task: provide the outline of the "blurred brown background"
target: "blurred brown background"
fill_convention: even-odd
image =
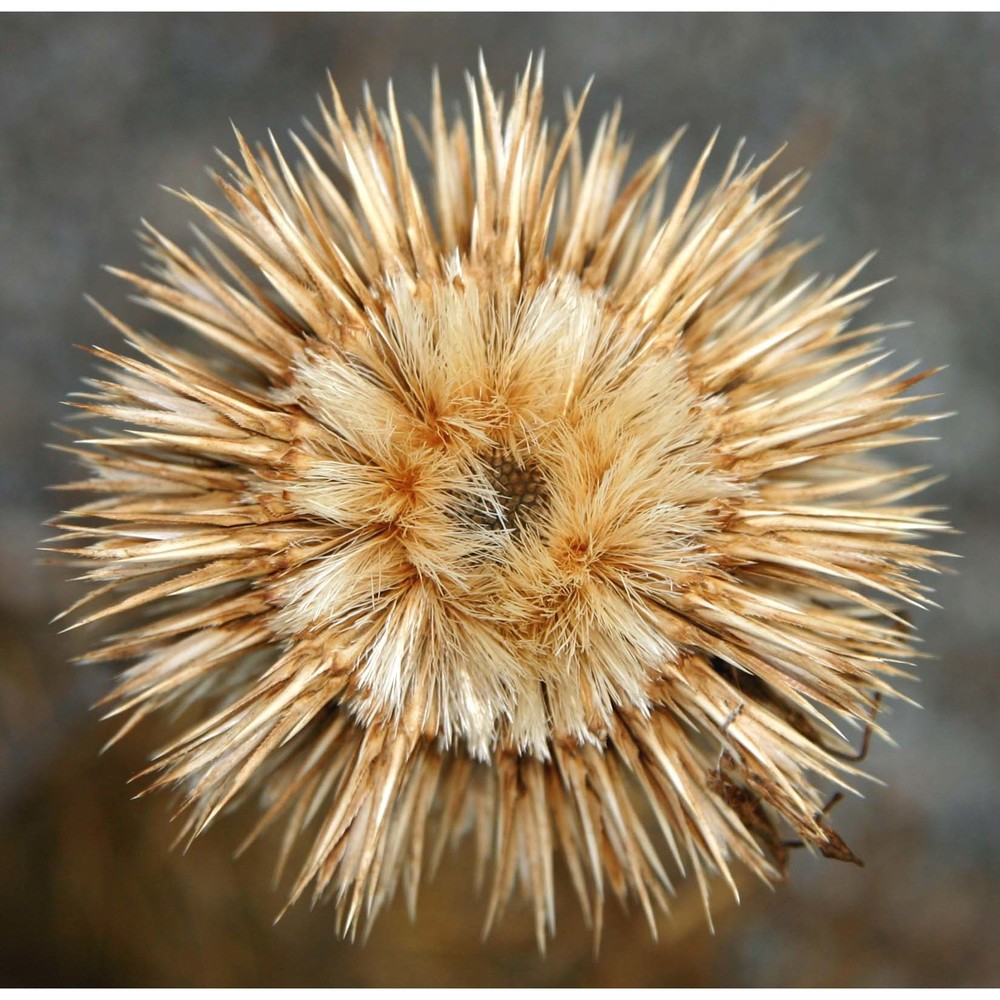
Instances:
[[[1000,445],[1000,18],[984,16],[303,16],[0,17],[0,658],[0,985],[884,985],[995,985],[999,984],[1000,808],[997,645],[1000,634],[998,471]],[[620,96],[638,157],[684,122],[691,126],[677,160],[687,167],[717,124],[725,148],[744,135],[759,155],[789,140],[783,163],[816,171],[791,230],[799,236],[825,235],[811,265],[826,272],[844,268],[871,247],[882,251],[868,273],[897,276],[865,316],[873,320],[911,319],[914,327],[892,335],[901,358],[951,366],[935,382],[959,415],[940,427],[945,440],[912,448],[908,460],[930,462],[949,477],[929,498],[952,509],[961,574],[939,578],[941,610],[918,616],[930,660],[908,692],[926,707],[893,706],[890,729],[900,747],[875,746],[869,769],[886,783],[839,807],[836,825],[868,863],[864,870],[798,855],[790,882],[773,893],[748,884],[740,909],[717,896],[717,932],[710,934],[689,892],[655,944],[637,914],[610,913],[604,948],[595,961],[572,899],[562,890],[558,934],[545,960],[535,953],[529,921],[514,911],[484,945],[477,939],[483,905],[468,892],[468,859],[457,856],[424,895],[415,925],[394,907],[363,947],[336,940],[328,913],[299,906],[272,928],[282,898],[269,886],[272,846],[231,859],[247,817],[228,817],[185,854],[170,848],[169,802],[163,796],[133,801],[126,781],[164,736],[149,726],[101,758],[97,750],[112,730],[87,709],[107,687],[106,675],[66,665],[93,637],[58,633],[46,621],[81,592],[34,554],[60,499],[43,488],[73,475],[65,457],[43,448],[65,397],[91,365],[73,343],[115,345],[116,337],[82,301],[84,292],[137,317],[101,263],[135,266],[139,258],[132,232],[142,215],[181,240],[190,214],[160,183],[212,195],[203,170],[215,146],[233,151],[230,118],[253,139],[299,127],[330,69],[351,102],[367,77],[379,96],[391,74],[401,105],[425,117],[431,68],[438,64],[447,94],[464,101],[462,72],[483,48],[495,83],[506,88],[530,51],[544,48],[551,113],[561,117],[561,91],[596,75],[586,126]]]

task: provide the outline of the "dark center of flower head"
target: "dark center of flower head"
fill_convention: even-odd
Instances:
[[[473,520],[492,530],[504,530],[515,531],[528,521],[544,504],[547,494],[544,480],[537,466],[530,461],[520,463],[508,453],[498,448],[482,456],[485,475],[493,491],[493,496],[479,503],[473,514]]]

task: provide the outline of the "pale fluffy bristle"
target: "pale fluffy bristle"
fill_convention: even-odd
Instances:
[[[417,183],[393,98],[351,121],[335,89],[313,152],[297,138],[298,163],[238,138],[241,157],[219,181],[229,212],[191,198],[222,238],[190,254],[147,226],[153,276],[123,274],[147,305],[205,338],[204,356],[161,341],[116,321],[133,354],[95,351],[105,368],[77,404],[95,416],[126,425],[75,442],[94,500],[67,514],[58,548],[84,563],[95,590],[75,610],[79,624],[143,609],[143,617],[89,658],[129,662],[109,703],[132,723],[157,709],[187,706],[199,717],[153,764],[154,784],[181,789],[191,836],[237,799],[260,798],[263,826],[287,818],[282,864],[301,842],[306,853],[291,893],[333,898],[343,932],[374,916],[401,885],[412,907],[421,875],[459,835],[475,833],[492,922],[516,889],[532,901],[540,946],[554,926],[554,857],[561,855],[595,934],[606,894],[639,900],[652,925],[672,889],[668,867],[727,878],[735,861],[769,880],[783,877],[790,837],[844,860],[855,860],[825,817],[819,784],[842,785],[858,772],[842,733],[868,726],[912,655],[901,609],[924,598],[914,573],[932,569],[936,555],[917,540],[945,527],[909,499],[923,484],[871,457],[930,418],[908,408],[921,374],[885,370],[874,333],[849,324],[873,287],[852,287],[859,268],[821,284],[794,276],[806,248],[778,241],[799,180],[764,185],[771,163],[743,163],[737,150],[716,186],[700,190],[710,145],[666,212],[665,173],[676,138],[630,175],[617,112],[603,120],[588,151],[577,130],[582,100],[560,134],[543,121],[541,72],[529,66],[506,111],[484,72],[470,84],[471,117],[447,120],[436,80],[429,129],[420,140],[431,161],[428,191]]]

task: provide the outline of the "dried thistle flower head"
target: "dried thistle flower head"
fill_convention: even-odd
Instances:
[[[762,191],[766,169],[733,155],[716,187],[698,194],[711,144],[667,211],[666,169],[676,138],[629,176],[617,111],[603,120],[588,151],[579,137],[582,98],[559,133],[543,121],[541,72],[529,66],[506,111],[484,73],[469,82],[471,119],[447,120],[436,81],[429,130],[418,135],[430,163],[429,192],[417,183],[393,98],[352,121],[336,93],[316,140],[327,166],[298,138],[299,164],[238,138],[241,157],[219,181],[229,213],[190,197],[222,238],[190,254],[147,226],[151,276],[126,275],[146,305],[202,336],[208,350],[196,354],[116,323],[135,355],[94,350],[106,368],[78,406],[127,427],[75,442],[89,476],[71,486],[97,496],[65,517],[63,542],[96,585],[80,624],[143,609],[145,615],[88,659],[130,661],[111,699],[130,725],[156,710],[184,706],[196,721],[155,759],[156,784],[181,789],[191,836],[238,799],[259,798],[263,826],[286,818],[285,855],[307,844],[292,896],[333,897],[342,931],[375,914],[402,883],[412,906],[423,867],[466,831],[475,832],[491,921],[517,888],[532,902],[540,943],[553,925],[553,856],[562,855],[588,921],[599,931],[605,894],[637,898],[652,920],[669,896],[668,856],[706,883],[739,861],[767,880],[783,875],[786,836],[833,856],[854,857],[825,820],[818,783],[843,784],[854,774],[841,724],[867,725],[911,654],[898,608],[923,596],[910,572],[930,568],[933,554],[913,540],[942,526],[906,499],[923,485],[871,458],[927,418],[909,410],[910,367],[885,375],[874,331],[848,325],[872,287],[850,288],[858,269],[821,284],[792,277],[807,248],[778,242],[799,181],[792,176]]]

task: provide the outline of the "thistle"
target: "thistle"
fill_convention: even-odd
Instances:
[[[561,857],[596,935],[606,895],[639,901],[654,929],[677,872],[691,871],[702,889],[740,864],[768,881],[783,877],[789,838],[837,858],[854,859],[824,814],[822,786],[846,786],[857,773],[848,737],[867,726],[913,657],[901,608],[925,599],[913,572],[932,569],[934,555],[915,540],[944,527],[907,499],[924,486],[916,469],[891,470],[871,456],[930,418],[911,411],[912,365],[886,374],[876,328],[849,325],[875,285],[852,287],[861,265],[824,283],[794,277],[808,247],[779,241],[801,177],[765,185],[772,160],[754,166],[737,147],[715,186],[698,193],[711,144],[668,207],[666,169],[679,134],[630,175],[618,110],[603,119],[588,150],[578,131],[584,98],[569,104],[561,133],[543,120],[542,72],[529,65],[506,110],[483,70],[469,81],[470,119],[447,119],[435,78],[429,129],[416,131],[430,165],[426,190],[418,183],[393,97],[351,120],[335,88],[312,149],[293,135],[299,163],[238,138],[240,156],[218,180],[228,212],[186,195],[216,232],[190,253],[146,225],[149,274],[123,274],[145,305],[203,338],[204,353],[181,348],[114,320],[132,353],[93,349],[104,368],[75,406],[119,425],[73,443],[88,475],[67,487],[95,495],[63,518],[59,549],[84,564],[95,589],[72,609],[79,625],[134,612],[130,625],[85,659],[128,662],[109,701],[127,728],[165,708],[189,721],[146,773],[180,791],[188,837],[238,801],[257,800],[261,813],[250,839],[276,820],[286,823],[281,864],[301,849],[291,897],[333,898],[339,930],[352,933],[402,888],[412,908],[421,876],[466,832],[474,835],[489,924],[517,891],[531,903],[540,946],[554,927],[554,860]]]

